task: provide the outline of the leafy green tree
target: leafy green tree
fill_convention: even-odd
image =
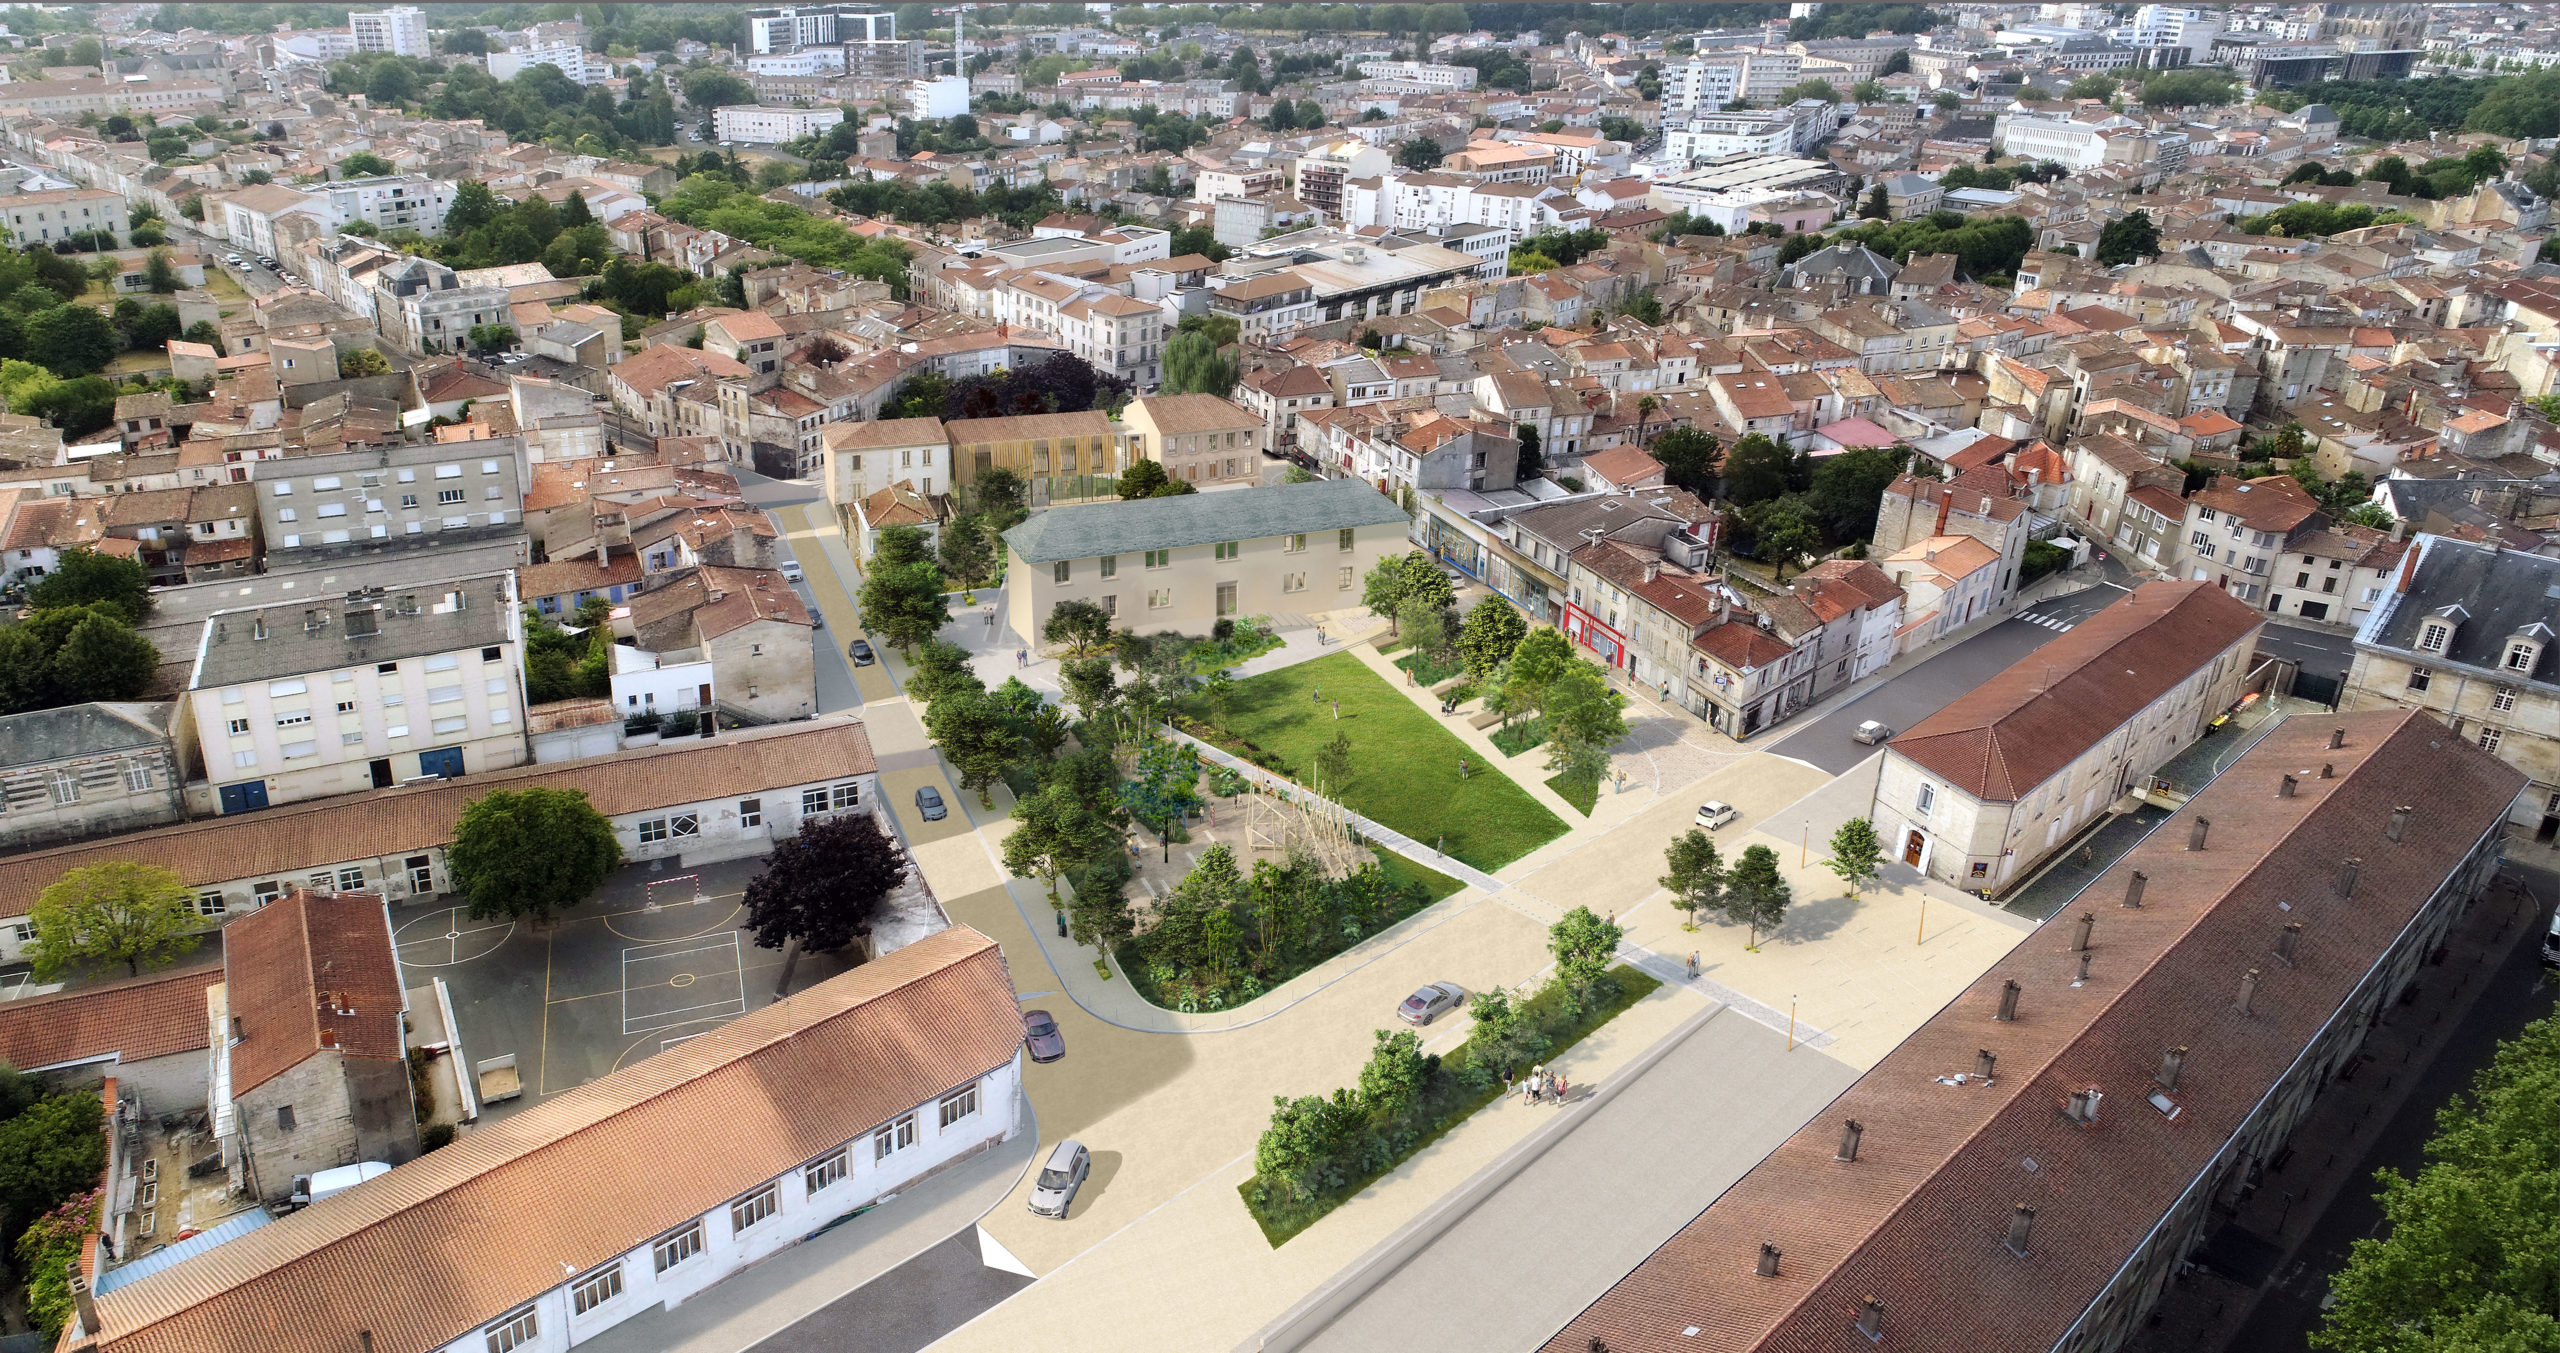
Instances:
[[[932,543],[922,528],[911,525],[886,526],[875,535],[870,565],[874,568],[895,568],[931,562],[934,556]]]
[[[1073,701],[1086,720],[1095,721],[1112,704],[1116,695],[1116,676],[1113,662],[1107,655],[1062,661],[1060,671],[1062,685],[1069,699]]]
[[[1125,882],[1118,875],[1091,879],[1080,889],[1068,909],[1070,938],[1073,943],[1092,946],[1105,954],[1131,938],[1135,932],[1135,919],[1124,893]]]
[[[1022,748],[995,700],[985,691],[959,687],[945,691],[927,707],[924,723],[935,745],[959,774],[961,787],[976,792],[982,807],[992,807],[991,788],[1006,767],[1019,757]]]
[[[1791,506],[1779,502],[1760,515],[1755,524],[1756,546],[1762,557],[1774,565],[1776,580],[1783,580],[1786,567],[1821,549],[1821,540],[1818,530]]]
[[[339,361],[339,373],[342,378],[360,378],[385,374],[390,370],[387,358],[377,350],[370,348],[357,348],[343,355]]]
[[[500,322],[473,326],[468,332],[468,342],[473,350],[482,353],[492,353],[506,351],[516,347],[518,340],[517,331],[510,325]]]
[[[2159,232],[2146,211],[2136,210],[2107,225],[2102,231],[2095,257],[2099,264],[2109,266],[2134,262],[2144,258],[2157,256],[2160,251]]]
[[[1740,438],[1724,458],[1723,475],[1727,495],[1732,502],[1745,507],[1779,497],[1787,491],[1787,478],[1791,457],[1786,448],[1765,435],[1754,433]]]
[[[1112,617],[1098,604],[1087,600],[1069,599],[1057,602],[1044,625],[1041,637],[1049,643],[1066,645],[1072,658],[1086,658],[1103,649],[1110,641],[1112,633]]]
[[[7,1103],[10,1113],[0,1124],[0,1244],[14,1245],[38,1220],[67,1199],[82,1199],[98,1185],[106,1167],[105,1107],[96,1089],[76,1090],[41,1097],[41,1082],[15,1075]],[[89,1234],[96,1214],[94,1201],[81,1219],[80,1234]]]
[[[1610,687],[1600,669],[1586,662],[1574,662],[1546,688],[1541,701],[1550,728],[1547,768],[1573,781],[1595,785],[1608,773],[1608,749],[1627,734],[1621,711],[1626,698]]]
[[[2113,99],[2121,88],[2119,82],[2107,76],[2093,74],[2076,80],[2065,89],[2065,98],[2073,100],[2091,99],[2103,102]]]
[[[1170,742],[1150,741],[1140,750],[1131,773],[1118,790],[1121,809],[1157,832],[1163,840],[1166,860],[1170,859],[1170,831],[1201,803],[1196,789],[1198,764],[1185,750]]]
[[[1709,493],[1715,484],[1723,458],[1722,448],[1713,435],[1692,427],[1676,427],[1662,433],[1653,440],[1648,449],[1664,467],[1666,480],[1676,486],[1701,495]]]
[[[1316,788],[1328,797],[1339,797],[1348,785],[1354,773],[1353,749],[1347,734],[1338,730],[1332,738],[1318,748],[1313,757]]]
[[[1748,845],[1727,873],[1726,885],[1719,910],[1727,921],[1744,924],[1750,929],[1749,948],[1756,952],[1758,933],[1778,927],[1791,901],[1791,889],[1780,871],[1776,854],[1766,845]]]
[[[1389,621],[1392,627],[1399,622],[1408,601],[1418,598],[1443,609],[1454,603],[1454,589],[1438,565],[1419,549],[1383,559],[1364,578],[1363,605],[1374,615]]]
[[[1417,592],[1406,597],[1395,618],[1395,630],[1415,653],[1438,655],[1448,652],[1452,640],[1451,611],[1449,605],[1426,593]]]
[[[338,162],[344,178],[383,176],[392,173],[394,167],[381,157],[368,152],[358,152]],[[399,71],[405,78],[405,72],[399,66],[384,62],[383,71]]]
[[[578,791],[536,787],[516,791],[494,790],[466,805],[447,851],[448,871],[457,889],[469,897],[471,917],[530,917],[539,923],[582,902],[624,858],[612,824]]]
[[[1393,1031],[1375,1030],[1372,1057],[1363,1065],[1359,1077],[1359,1101],[1379,1121],[1391,1123],[1403,1118],[1419,1101],[1432,1072],[1436,1069],[1439,1058],[1422,1053],[1419,1035],[1409,1028]]]
[[[1656,881],[1672,895],[1672,904],[1694,925],[1697,912],[1717,909],[1724,887],[1724,864],[1711,836],[1702,829],[1693,828],[1674,840],[1666,850],[1666,873]]]
[[[1879,867],[1883,858],[1883,849],[1871,822],[1862,816],[1843,823],[1832,836],[1825,867],[1842,879],[1847,895],[1853,898],[1878,877]]]
[[[1120,475],[1117,485],[1118,496],[1125,502],[1163,495],[1175,482],[1170,479],[1159,462],[1151,459],[1139,459]]]
[[[1539,430],[1534,424],[1516,424],[1513,432],[1519,447],[1515,467],[1515,480],[1524,482],[1541,476],[1545,470]]]
[[[1625,934],[1622,927],[1593,913],[1587,906],[1576,906],[1550,927],[1548,948],[1555,961],[1556,978],[1568,996],[1578,1004],[1605,974]]]
[[[951,688],[964,688],[983,691],[984,685],[973,668],[969,652],[958,645],[937,637],[917,644],[909,653],[910,671],[904,688],[912,700],[929,705]]]
[[[2154,73],[2141,86],[2141,100],[2146,107],[2163,109],[2223,105],[2233,102],[2237,95],[2236,81],[2228,72],[2206,68],[2190,68]]]
[[[148,606],[146,570],[138,560],[111,555],[84,546],[62,552],[52,570],[34,583],[27,596],[32,607],[42,609],[109,603],[127,620],[139,624]]]
[[[1428,138],[1415,138],[1398,144],[1395,151],[1395,162],[1403,168],[1419,172],[1437,169],[1443,160],[1445,152],[1437,142]]]
[[[1213,724],[1223,729],[1232,705],[1236,681],[1226,669],[1220,669],[1212,672],[1202,680],[1200,688],[1201,699],[1210,712]]]
[[[1497,596],[1487,596],[1470,608],[1460,629],[1456,644],[1470,674],[1481,682],[1508,661],[1528,631],[1527,622],[1511,605]]]
[[[1335,1099],[1306,1095],[1294,1101],[1275,1095],[1272,1122],[1258,1140],[1255,1156],[1257,1182],[1291,1201],[1322,1191],[1337,1172],[1332,1161],[1356,1119],[1347,1095],[1337,1094]]]
[[[1011,815],[1015,827],[1005,838],[1001,854],[1006,869],[1016,876],[1041,879],[1054,906],[1058,901],[1058,880],[1071,868],[1113,857],[1122,843],[1120,831],[1082,800],[1071,785],[1054,782],[1017,801]]]
[[[170,255],[165,248],[154,248],[146,258],[144,278],[147,289],[156,294],[169,294],[180,290],[181,282]]]
[[[938,549],[941,572],[955,584],[965,586],[990,584],[995,577],[996,557],[986,519],[976,513],[964,513],[954,518],[942,531]]]
[[[1165,350],[1163,393],[1204,393],[1224,398],[1232,391],[1239,375],[1236,361],[1220,356],[1216,344],[1203,332],[1179,332]]]
[[[28,316],[23,323],[24,357],[67,379],[88,375],[105,367],[123,348],[122,338],[108,318],[89,306],[63,305]]]
[[[29,955],[38,980],[48,980],[90,965],[124,965],[131,976],[172,963],[197,947],[202,919],[194,909],[191,891],[181,877],[167,868],[120,861],[72,869],[40,893],[28,916],[35,938]]]
[[[1878,184],[1870,192],[1859,210],[1858,215],[1863,218],[1886,220],[1891,218],[1889,195],[1884,185]]]
[[[1510,686],[1525,707],[1542,707],[1549,688],[1577,662],[1570,640],[1555,627],[1542,625],[1534,628],[1515,647],[1509,664]]]
[[[51,657],[49,678],[60,703],[133,700],[147,691],[161,660],[155,645],[114,615],[93,612],[76,623]]]
[[[869,935],[882,901],[907,879],[908,869],[901,851],[870,812],[848,812],[804,822],[797,835],[776,845],[764,868],[745,888],[746,925],[760,948],[779,949],[795,941],[802,949],[825,953],[838,952]]]
[[[940,570],[930,561],[870,569],[858,596],[862,627],[903,652],[937,634],[950,620]]]
[[[971,492],[977,513],[987,522],[990,533],[998,535],[1028,518],[1028,487],[1019,474],[997,465],[981,472],[971,486]]]

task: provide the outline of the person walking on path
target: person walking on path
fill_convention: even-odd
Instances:
[[[1562,1108],[1569,1100],[1569,1082],[1566,1076],[1559,1072],[1554,1079],[1554,1088],[1557,1105]]]
[[[1701,964],[1699,951],[1692,951],[1688,957],[1686,966],[1687,974],[1687,980],[1694,981],[1699,977]]]

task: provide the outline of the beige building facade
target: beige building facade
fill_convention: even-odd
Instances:
[[[1127,452],[1130,460],[1151,459],[1161,463],[1169,478],[1204,489],[1260,484],[1266,452],[1269,446],[1269,427],[1258,415],[1215,395],[1193,393],[1135,399],[1123,412],[1121,420],[1128,433]]]

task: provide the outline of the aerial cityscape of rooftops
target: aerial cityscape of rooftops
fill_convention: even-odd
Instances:
[[[1409,1353],[2309,1353],[2560,1350],[2550,1286],[2560,928],[2560,3],[799,4],[0,3],[0,1353]]]

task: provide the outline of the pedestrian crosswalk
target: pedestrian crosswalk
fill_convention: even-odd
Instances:
[[[2076,622],[2049,615],[2028,612],[2020,614],[2019,619],[2059,632],[2066,632],[2073,628]]]

